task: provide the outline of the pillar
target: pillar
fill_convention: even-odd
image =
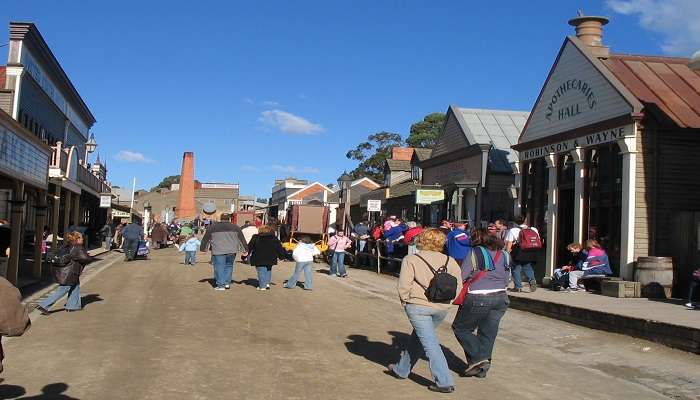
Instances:
[[[548,193],[547,216],[547,228],[546,259],[545,276],[552,276],[556,264],[557,226],[557,208],[558,204],[557,171],[557,154],[548,154],[545,158],[548,170]]]
[[[455,215],[455,220],[458,221],[462,221],[465,219],[464,216],[464,195],[463,190],[465,189],[459,188],[457,190],[458,197],[457,198],[457,205]]]
[[[483,192],[483,188],[480,184],[475,190],[475,214],[474,227],[482,227],[481,223],[483,218],[482,219],[483,200],[482,202]]]
[[[72,192],[65,190],[64,193],[65,200],[64,211],[63,229],[64,235],[67,233],[68,226],[70,225],[71,215],[71,208]]]
[[[177,218],[184,219],[191,219],[195,217],[197,213],[195,205],[194,169],[194,153],[190,152],[184,152],[183,157],[179,187],[178,200],[176,211]]]
[[[22,255],[21,248],[22,229],[24,217],[24,208],[25,204],[24,195],[24,182],[16,182],[15,188],[11,202],[11,232],[10,255],[8,262],[7,273],[7,279],[17,287],[18,281],[18,273],[20,261]]]
[[[517,216],[521,215],[522,210],[521,205],[521,198],[524,194],[524,188],[522,188],[522,171],[520,162],[513,162],[511,164],[514,175],[514,186],[516,189],[518,195],[513,200],[513,216]]]
[[[584,166],[585,156],[584,149],[578,148],[570,152],[573,158],[575,170],[574,173],[574,217],[573,242],[581,243],[583,240],[583,235],[585,223],[584,218],[584,185],[585,181],[584,174],[585,171]]]
[[[83,220],[83,215],[81,212],[81,207],[80,194],[73,194],[73,212],[72,219],[76,225],[76,226],[80,226],[84,221]]]
[[[46,225],[47,204],[46,199],[46,191],[40,190],[37,194],[37,204],[34,206],[35,210],[35,236],[34,259],[34,263],[32,271],[33,278],[41,279],[42,275],[43,260],[42,247],[44,226]]]
[[[620,264],[620,277],[626,280],[633,280],[633,275],[635,258],[634,249],[634,244],[636,209],[636,163],[637,159],[636,136],[626,136],[618,140],[618,145],[620,146],[623,159],[622,184],[622,202]]]
[[[52,242],[51,247],[52,251],[56,251],[58,243],[59,225],[60,210],[61,196],[61,186],[56,184],[53,196],[53,217],[51,223]]]

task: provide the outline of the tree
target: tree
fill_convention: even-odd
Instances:
[[[444,113],[438,113],[427,114],[422,121],[413,124],[410,129],[410,133],[406,141],[408,146],[416,148],[432,148],[435,144],[442,130],[446,116]]]
[[[359,161],[358,165],[350,174],[355,178],[367,177],[381,182],[383,178],[384,161],[391,157],[393,147],[399,147],[403,145],[403,140],[400,134],[382,131],[368,136],[367,141],[359,144],[356,148],[347,152],[346,157],[353,160]]]
[[[173,176],[168,176],[164,178],[163,179],[157,186],[153,187],[150,191],[155,191],[161,188],[169,188],[173,184],[178,184],[180,181],[180,175],[171,175]]]

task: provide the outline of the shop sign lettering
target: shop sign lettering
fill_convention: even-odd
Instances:
[[[569,79],[561,84],[550,98],[546,110],[545,117],[550,123],[553,118],[560,121],[573,117],[582,113],[587,108],[591,110],[594,109],[598,101],[592,85],[580,79]],[[561,102],[563,96],[568,93],[579,93],[584,96],[585,102],[582,109],[580,103],[571,104],[558,108],[556,104]]]
[[[587,135],[577,138],[522,151],[520,153],[520,159],[523,161],[543,157],[549,154],[566,152],[574,150],[577,148],[583,148],[616,141],[633,132],[633,125],[627,125]]]

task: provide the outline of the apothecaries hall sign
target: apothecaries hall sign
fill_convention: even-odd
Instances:
[[[565,120],[580,114],[587,110],[593,110],[596,106],[598,102],[595,92],[591,84],[580,79],[569,79],[560,84],[549,100],[546,108],[545,117],[550,123],[553,120]],[[581,94],[583,102],[578,102],[572,103],[563,101],[563,96],[575,96]]]
[[[626,125],[597,132],[568,140],[540,146],[520,152],[520,160],[525,161],[546,156],[546,155],[567,152],[580,148],[585,148],[616,141],[634,133],[634,125]]]

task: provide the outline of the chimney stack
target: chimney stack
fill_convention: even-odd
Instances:
[[[609,56],[609,47],[602,45],[602,38],[603,26],[609,22],[608,18],[600,16],[584,16],[582,11],[579,9],[577,17],[568,21],[569,25],[575,26],[576,31],[576,35],[590,50],[593,55],[597,57],[605,57]]]
[[[195,192],[194,169],[194,153],[190,152],[185,152],[183,155],[182,167],[179,186],[178,201],[176,210],[176,214],[178,218],[187,220],[192,219],[196,216],[197,212],[195,205]]]

